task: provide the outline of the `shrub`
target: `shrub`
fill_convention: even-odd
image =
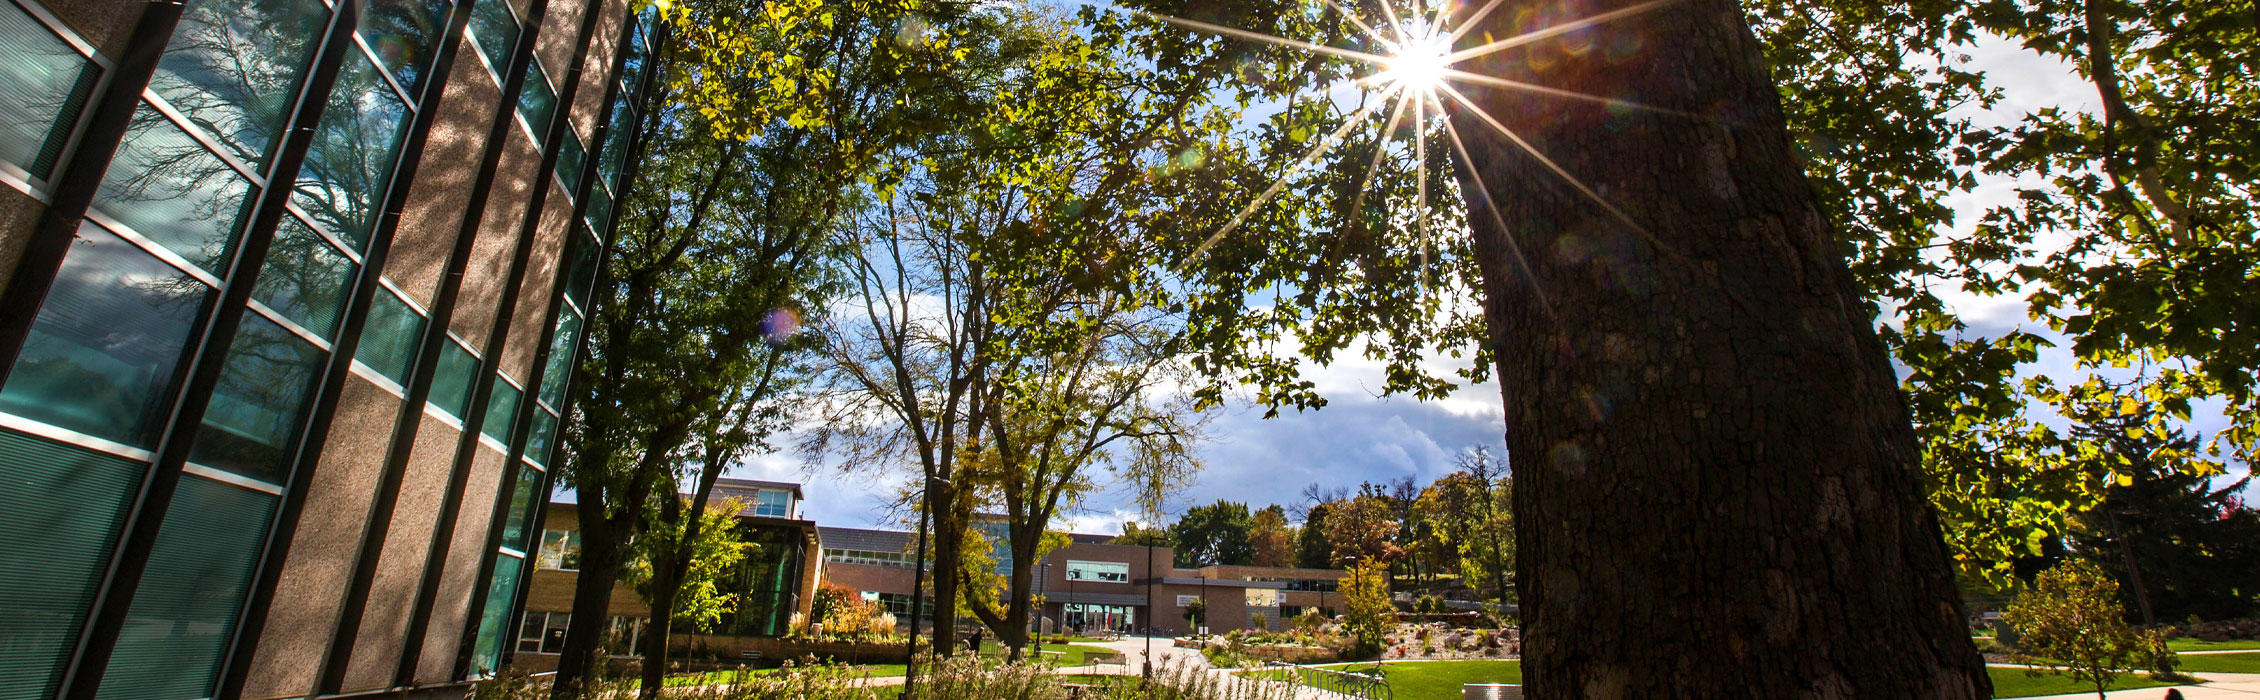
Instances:
[[[2029,589],[2019,594],[2003,615],[2019,634],[2017,657],[2030,664],[2044,658],[2062,665],[2055,671],[2094,686],[2099,698],[2120,673],[2133,669],[2137,663],[2157,663],[2154,647],[2163,649],[2163,636],[2140,634],[2126,623],[2115,582],[2092,565],[2074,560],[2039,574]]]

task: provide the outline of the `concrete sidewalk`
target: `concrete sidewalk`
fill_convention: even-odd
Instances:
[[[2192,673],[2208,682],[2200,685],[2176,686],[2186,700],[2260,700],[2260,674],[2210,673]],[[2147,688],[2134,690],[2109,691],[2104,695],[2111,700],[2158,700],[2167,696],[2168,688]],[[2096,696],[2092,692],[2027,698],[2022,700],[2090,700]]]

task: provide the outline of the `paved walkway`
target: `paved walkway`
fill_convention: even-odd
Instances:
[[[2176,687],[2186,700],[2260,700],[2260,674],[2208,673],[2191,674],[2209,681],[2201,685]],[[2112,700],[2158,700],[2167,696],[2168,688],[2148,688],[2147,689],[2112,691],[2105,694]],[[2087,700],[2095,697],[2094,693],[2078,693],[2028,698],[2023,700]]]

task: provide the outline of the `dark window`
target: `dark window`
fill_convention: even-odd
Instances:
[[[506,517],[501,546],[524,552],[529,549],[527,539],[529,534],[527,524],[531,520],[536,502],[534,497],[540,481],[542,473],[520,464],[518,479],[512,492],[510,510]]]
[[[520,33],[519,24],[503,0],[485,0],[474,3],[472,15],[469,20],[469,28],[481,52],[491,69],[498,75],[507,68],[507,58]]]
[[[325,30],[329,10],[318,0],[194,0],[187,5],[151,83],[151,88],[193,124],[227,145],[238,159],[260,168],[284,123],[302,75]]]
[[[54,693],[105,572],[125,514],[148,468],[145,463],[0,429],[0,488],[0,550],[0,628],[6,629],[0,657],[0,698],[51,698]]]
[[[297,180],[295,202],[318,222],[357,248],[365,249],[381,196],[391,176],[406,123],[406,105],[363,54],[356,51],[347,56]]]
[[[602,250],[596,239],[586,228],[575,227],[571,267],[568,272],[565,292],[567,297],[583,308],[587,308],[590,293],[594,283]]]
[[[211,295],[209,286],[90,223],[82,225],[0,395],[0,410],[125,444],[149,449],[166,416],[180,356]]]
[[[557,107],[557,100],[555,92],[545,77],[546,73],[537,59],[530,68],[518,97],[518,110],[531,132],[533,138],[538,146],[545,137]]]
[[[483,421],[482,433],[498,441],[508,442],[510,435],[510,431],[522,394],[521,390],[497,378],[494,384]]]
[[[530,424],[524,456],[537,464],[548,465],[550,458],[550,452],[554,442],[558,421],[555,415],[537,405]]]
[[[438,41],[446,26],[445,12],[449,4],[443,0],[367,0],[357,28],[375,56],[392,74],[395,80],[412,96],[419,90]]]
[[[586,155],[578,137],[568,129],[560,149],[556,171],[560,182],[568,193],[575,193],[579,185],[586,159]]]
[[[310,392],[327,354],[262,316],[247,314],[231,347],[203,421],[189,454],[190,461],[276,484],[285,483],[290,459],[289,451],[296,442]]]
[[[115,153],[94,202],[96,209],[216,276],[224,275],[251,185],[249,181],[164,116],[145,104],[136,111],[120,149]]]
[[[380,290],[374,297],[354,359],[404,387],[407,373],[415,357],[425,318],[388,290]]]
[[[571,373],[571,366],[578,349],[577,340],[581,319],[569,308],[561,310],[558,324],[553,332],[551,349],[542,377],[540,396],[541,401],[553,407],[560,406],[565,384]]]
[[[253,293],[255,298],[294,322],[325,338],[333,337],[356,265],[327,240],[293,216],[287,215],[281,218]]]
[[[479,630],[471,661],[473,678],[491,677],[498,669],[498,663],[505,640],[504,636],[523,564],[521,559],[508,555],[497,555],[492,578],[489,583],[486,602],[478,623]]]
[[[479,360],[459,344],[451,340],[443,343],[440,356],[432,379],[428,401],[453,416],[464,417],[479,369]]]
[[[35,179],[49,178],[100,75],[100,69],[28,13],[12,3],[0,2],[0,56],[10,57],[0,64],[0,158],[23,169]]]
[[[194,476],[182,478],[162,526],[96,697],[103,700],[145,700],[155,698],[203,698],[212,696],[214,683],[228,650],[277,501],[274,496]]]

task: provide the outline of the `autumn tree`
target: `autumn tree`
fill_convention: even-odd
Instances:
[[[1432,519],[1436,533],[1458,560],[1458,568],[1472,589],[1489,592],[1487,598],[1505,603],[1509,598],[1514,540],[1511,504],[1512,482],[1503,463],[1486,449],[1478,447],[1458,457],[1459,470],[1440,478],[1423,495],[1424,517]]]
[[[1249,538],[1253,565],[1267,567],[1290,567],[1294,565],[1294,533],[1287,520],[1284,508],[1275,504],[1254,513]]]
[[[1385,634],[1393,627],[1395,608],[1389,593],[1387,563],[1379,558],[1350,564],[1348,573],[1340,582],[1345,622],[1357,640],[1357,650],[1360,655],[1376,653],[1382,647]]]
[[[734,612],[740,602],[738,594],[724,589],[726,577],[735,570],[751,545],[740,539],[737,517],[747,506],[734,499],[711,505],[705,510],[698,528],[681,527],[680,518],[654,517],[643,535],[632,546],[632,558],[621,578],[654,610],[673,609],[673,621],[696,631],[710,630],[725,615]],[[681,571],[673,580],[672,601],[662,607],[657,600],[661,591],[654,585],[660,567],[679,560]],[[682,498],[672,506],[683,511],[694,510]],[[661,635],[660,628],[647,627],[646,634]],[[648,647],[637,652],[649,653]]]
[[[2100,698],[2120,674],[2147,666],[2156,650],[2163,649],[2163,638],[2133,629],[2118,601],[2117,585],[2106,575],[2089,564],[2074,562],[2040,573],[2029,589],[2019,594],[2004,613],[2005,620],[2018,631],[2017,654],[2027,661],[2055,665],[2054,671],[2091,685]]]
[[[1401,524],[1395,518],[1395,509],[1384,496],[1369,493],[1329,504],[1324,524],[1328,540],[1332,545],[1331,560],[1338,565],[1366,562],[1380,564],[1383,570],[1405,556],[1404,550],[1395,543]]]

